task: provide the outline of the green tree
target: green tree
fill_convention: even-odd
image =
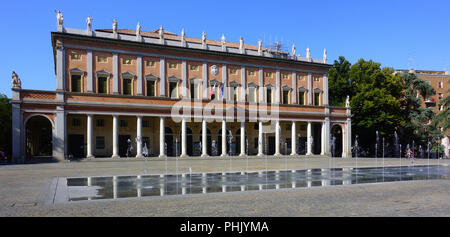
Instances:
[[[349,71],[352,64],[344,58],[346,57],[340,56],[339,61],[335,60],[333,66],[329,70],[328,74],[329,84],[329,101],[330,105],[337,106],[345,106],[345,100],[347,95],[353,95],[352,90],[351,82],[349,79]]]
[[[446,92],[449,94],[438,102],[443,108],[443,110],[438,114],[433,122],[436,127],[440,127],[442,128],[444,133],[446,132],[446,130],[450,128],[450,120],[449,122],[450,114],[450,90],[449,88]],[[446,83],[449,83],[450,85],[450,80]]]
[[[404,82],[404,96],[402,110],[404,118],[406,122],[400,129],[401,138],[403,143],[412,143],[412,139],[417,144],[426,147],[427,142],[430,138],[434,143],[442,135],[435,123],[430,123],[430,121],[434,121],[435,117],[435,112],[430,108],[422,107],[422,98],[426,99],[436,94],[434,88],[425,81],[419,78],[414,74],[408,73],[403,73],[402,75]]]
[[[12,114],[12,109],[10,100],[6,95],[2,94],[0,94],[0,135],[1,133],[0,140],[0,150],[7,152],[8,157],[9,156],[11,155],[12,145],[11,141],[12,137],[12,118],[11,120]]]
[[[381,64],[371,61],[360,60],[350,68],[349,74],[354,92],[354,94],[351,98],[350,103],[352,110],[352,128],[354,135],[359,134],[360,144],[364,144],[368,148],[373,151],[374,149],[376,131],[379,132],[380,138],[384,136],[392,136],[397,127],[403,126],[405,122],[401,112],[401,103],[403,84],[401,76],[393,73],[393,69],[389,68],[381,68]]]

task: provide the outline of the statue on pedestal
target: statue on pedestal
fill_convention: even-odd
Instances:
[[[242,53],[244,50],[244,42],[243,37],[240,37],[240,44],[239,48]]]
[[[62,13],[58,10],[56,14],[57,14],[57,25],[58,27],[62,27],[63,25],[63,17]]]
[[[117,34],[118,24],[115,18],[113,21],[112,29],[113,27],[113,33],[116,34]]]
[[[349,95],[347,95],[346,102],[346,107],[350,107],[350,100]]]
[[[161,40],[165,37],[162,35],[164,35],[163,31],[163,27],[161,24],[159,31],[159,37]]]
[[[206,33],[204,32],[202,32],[202,45],[206,45]]]
[[[88,16],[86,21],[87,23],[87,29],[88,31],[92,31],[92,18],[89,16]]]
[[[136,28],[136,36],[140,36],[141,34],[141,27],[139,21]]]
[[[21,89],[21,81],[19,77],[15,72],[14,70],[12,73],[12,84],[13,88]]]
[[[262,40],[258,40],[258,53],[261,54],[262,52]]]

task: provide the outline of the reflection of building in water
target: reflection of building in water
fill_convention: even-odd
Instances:
[[[56,79],[56,90],[50,91],[23,89],[16,73],[12,90],[13,144],[13,161],[22,162],[27,155],[31,157],[44,154],[62,160],[70,156],[82,158],[107,157],[125,157],[127,150],[127,140],[131,139],[133,148],[132,155],[139,158],[148,152],[149,156],[174,156],[176,150],[183,156],[211,156],[213,150],[218,155],[226,155],[232,147],[234,155],[274,155],[287,154],[296,155],[296,144],[308,142],[307,155],[330,155],[329,139],[331,128],[336,126],[342,129],[342,153],[345,158],[351,156],[350,108],[330,106],[328,102],[328,69],[332,66],[327,62],[326,55],[318,59],[267,48],[257,45],[188,37],[169,32],[161,28],[149,31],[129,29],[116,29],[117,24],[111,29],[74,29],[65,27],[60,21],[56,32],[51,33]],[[215,113],[205,116],[192,113],[196,120],[191,121],[188,116],[171,116],[172,107],[182,104],[183,108],[196,107],[203,111],[211,105],[224,114],[223,106],[225,101],[233,101],[230,105],[235,111],[231,116],[235,120],[229,121]],[[39,146],[38,133],[48,134],[50,139],[46,139],[47,146]],[[44,131],[30,129],[29,125],[39,122]],[[270,117],[270,110],[279,111],[277,118]],[[216,146],[212,150],[212,141],[216,141]],[[181,148],[175,148],[177,139]],[[228,137],[233,138],[229,144]]]

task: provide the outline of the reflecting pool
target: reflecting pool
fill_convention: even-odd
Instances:
[[[154,175],[120,176],[94,177],[67,178],[68,201],[107,199],[156,196],[200,194],[224,192],[233,192],[259,190],[320,187],[336,185],[347,185],[368,183],[391,182],[414,180],[445,179],[450,179],[450,167],[445,165],[434,165],[430,166],[411,166],[352,168],[315,169],[291,170],[254,171],[244,172],[212,173],[205,173]]]

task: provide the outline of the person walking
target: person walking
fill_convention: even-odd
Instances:
[[[413,154],[411,149],[409,148],[407,152],[407,156],[411,161],[412,164],[413,162],[413,158],[414,160]]]

